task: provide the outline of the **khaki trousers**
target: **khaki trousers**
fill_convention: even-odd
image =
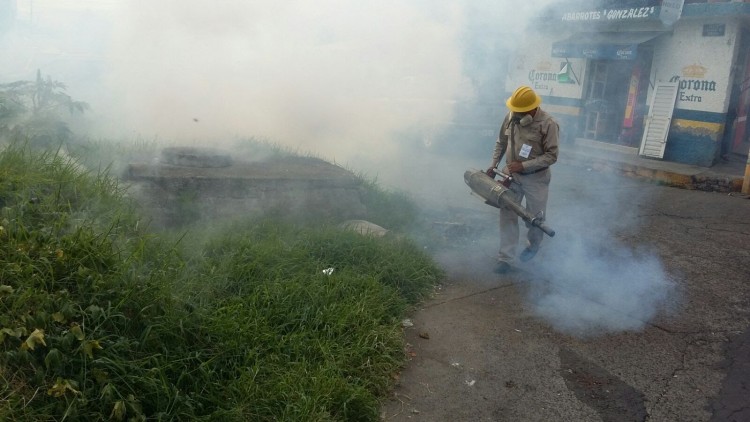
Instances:
[[[546,217],[546,208],[551,177],[551,170],[547,169],[537,173],[525,175],[513,175],[522,186],[516,194],[516,200],[520,203],[525,197],[526,203],[525,207],[531,214],[536,215],[541,211]],[[516,257],[516,250],[519,239],[519,217],[510,209],[504,207],[500,209],[500,249],[498,257],[498,261],[513,262]],[[532,226],[527,231],[528,246],[533,249],[538,249],[542,241],[544,234],[539,228]]]

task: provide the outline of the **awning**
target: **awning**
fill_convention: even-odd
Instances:
[[[576,33],[566,39],[554,43],[552,47],[552,57],[567,58],[582,58],[608,60],[631,60],[637,57],[637,50],[639,45],[666,33],[661,31],[630,31],[628,32],[586,32]]]

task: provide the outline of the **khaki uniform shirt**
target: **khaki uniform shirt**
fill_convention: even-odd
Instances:
[[[507,114],[500,129],[499,135],[495,145],[492,163],[495,167],[512,144],[513,148],[507,153],[506,162],[518,161],[522,163],[524,170],[522,174],[528,174],[543,170],[555,163],[558,157],[559,125],[549,114],[538,108],[531,123],[525,126],[510,121],[511,112]],[[511,133],[514,138],[511,140]]]

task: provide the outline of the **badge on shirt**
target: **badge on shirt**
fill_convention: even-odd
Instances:
[[[528,158],[531,152],[532,148],[531,146],[527,144],[523,144],[520,151],[519,155],[524,158]]]

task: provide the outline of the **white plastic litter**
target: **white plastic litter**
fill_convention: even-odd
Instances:
[[[348,220],[340,224],[341,228],[353,231],[363,235],[371,235],[376,237],[380,237],[385,236],[388,232],[388,230],[380,226],[365,220]]]
[[[402,321],[402,327],[406,328],[411,327],[414,325],[412,321],[411,320],[407,318]]]
[[[331,267],[331,268],[324,269],[322,272],[326,275],[330,275],[334,272],[334,268]]]

